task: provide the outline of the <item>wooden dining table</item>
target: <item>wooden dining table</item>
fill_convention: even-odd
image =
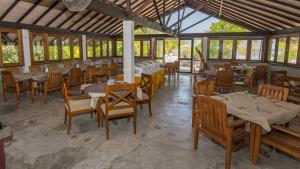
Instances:
[[[250,159],[253,164],[256,164],[260,151],[261,140],[262,138],[262,134],[271,131],[271,124],[285,124],[300,115],[300,105],[290,103],[281,101],[274,99],[260,96],[246,92],[234,92],[236,93],[222,94],[218,94],[211,97],[216,99],[225,103],[227,108],[228,113],[245,120],[250,122]]]

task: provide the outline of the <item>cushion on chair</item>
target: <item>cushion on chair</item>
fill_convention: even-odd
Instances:
[[[83,110],[92,109],[90,106],[91,100],[92,99],[82,99],[78,100],[71,100],[69,101],[71,112],[79,111]]]
[[[109,113],[109,115],[116,115],[128,113],[133,113],[134,111],[134,109],[132,108],[125,108],[116,110],[111,110],[107,113]],[[127,105],[129,104],[125,102],[121,102],[117,104],[115,105],[117,106]],[[106,112],[105,109],[105,104],[103,104],[102,103],[101,108],[104,113]]]

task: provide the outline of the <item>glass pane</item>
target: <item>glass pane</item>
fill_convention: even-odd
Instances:
[[[262,50],[262,40],[252,40],[251,47],[251,54],[250,59],[253,60],[261,60]]]
[[[90,58],[94,57],[94,50],[93,47],[94,49],[93,44],[93,39],[87,39],[87,57]]]
[[[297,62],[298,49],[299,43],[299,37],[290,37],[289,51],[288,56],[288,63],[292,64],[296,64]]]
[[[117,41],[116,44],[116,51],[117,49],[116,54],[118,56],[122,56],[123,54],[123,42],[121,41]]]
[[[276,43],[276,39],[271,39],[269,47],[268,61],[274,61],[275,57],[275,53]]]
[[[48,36],[48,40],[49,54],[49,60],[59,60],[58,42],[58,38],[55,36]]]
[[[165,62],[173,62],[178,60],[178,39],[172,38],[168,38],[170,39],[165,39]]]
[[[163,57],[163,40],[157,40],[156,49],[156,58],[162,59]]]
[[[197,51],[197,50],[201,52],[202,52],[202,39],[194,38],[194,46],[193,50],[194,60],[200,60],[200,56],[198,52]]]
[[[286,38],[279,38],[278,50],[277,61],[278,62],[284,62],[285,53],[286,49]]]
[[[2,51],[3,58],[3,62],[4,64],[8,64],[19,63],[20,62],[19,57],[19,43],[18,35],[17,33],[5,32],[1,32]]]
[[[197,72],[202,68],[202,61],[198,61],[200,60],[196,61],[193,61],[193,69],[196,73]]]
[[[104,40],[102,42],[102,55],[103,57],[107,57],[108,55],[108,41]]]
[[[134,56],[141,56],[141,45],[140,41],[134,41]]]
[[[108,48],[109,52],[108,50],[109,53],[109,56],[112,56],[112,41],[110,41],[112,40],[108,41],[109,48],[108,46],[109,50]]]
[[[180,69],[179,67],[180,70],[178,71],[183,72],[190,72],[191,70],[191,60],[180,60]]]
[[[99,39],[95,39],[95,57],[101,57],[101,41]]]
[[[210,40],[209,58],[212,59],[218,59],[219,53],[219,40]]]
[[[143,57],[149,57],[150,47],[150,41],[143,41]]]
[[[232,59],[233,45],[233,40],[223,40],[223,50],[222,55],[223,53],[222,59]]]
[[[81,58],[81,44],[80,46],[81,42],[81,38],[74,38],[73,41],[73,53],[74,59],[78,59]]]
[[[71,57],[70,50],[71,52],[70,45],[70,38],[68,37],[62,37],[62,58],[65,59],[70,59]]]
[[[237,60],[246,60],[247,56],[247,40],[237,40],[237,44],[236,57]]]
[[[33,60],[36,61],[43,61],[45,60],[44,49],[44,36],[42,35],[33,35],[32,40],[32,44]]]
[[[186,59],[191,58],[192,42],[191,40],[180,40],[180,58]]]

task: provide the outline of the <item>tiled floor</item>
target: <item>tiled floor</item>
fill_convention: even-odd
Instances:
[[[198,152],[193,150],[193,131],[191,127],[191,107],[192,85],[192,77],[188,75],[181,75],[177,80],[166,81],[164,87],[160,89],[153,99],[153,116],[149,118],[148,109],[144,105],[144,110],[138,109],[137,134],[133,135],[132,119],[129,123],[127,120],[118,120],[118,125],[110,124],[110,141],[105,140],[105,127],[98,128],[95,117],[91,118],[88,114],[74,118],[71,134],[67,136],[66,127],[63,123],[64,117],[64,105],[62,96],[57,93],[52,94],[47,105],[44,104],[41,96],[33,105],[30,98],[22,97],[20,107],[14,106],[14,100],[12,96],[9,102],[4,104],[1,98],[0,115],[1,122],[5,123],[13,128],[14,139],[5,145],[7,162],[7,169],[103,169],[190,169],[216,169],[224,167],[224,149],[205,137],[200,136]],[[270,154],[270,158],[261,155],[256,166],[252,165],[249,159],[249,154],[248,147],[245,147],[239,151],[232,154],[232,169],[250,169],[254,168],[269,169],[295,169],[300,167],[300,162],[284,154],[264,148],[262,149]]]

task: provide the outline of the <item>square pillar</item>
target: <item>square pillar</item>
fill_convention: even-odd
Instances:
[[[125,20],[123,22],[123,63],[124,77],[124,81],[126,82],[133,83],[134,81],[134,23],[133,21]]]
[[[85,61],[87,57],[87,48],[86,39],[86,35],[82,35],[82,45],[81,43],[82,47],[82,60],[84,60]]]
[[[23,71],[28,72],[29,72],[29,66],[31,66],[31,56],[30,49],[29,34],[29,30],[25,29],[22,29],[21,32],[22,32],[22,36],[23,50],[24,62],[24,66]]]

